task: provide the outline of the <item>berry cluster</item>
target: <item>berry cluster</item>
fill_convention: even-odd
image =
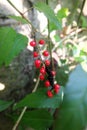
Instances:
[[[44,50],[42,53],[42,54],[45,58],[45,60],[44,61],[39,58],[39,56],[40,54],[36,51],[33,52],[33,56],[35,59],[34,64],[37,69],[39,69],[40,75],[39,77],[41,81],[44,81],[44,86],[48,89],[47,92],[47,96],[51,98],[52,96],[53,98],[54,93],[57,94],[58,93],[60,89],[60,85],[54,83],[54,80],[56,73],[53,69],[52,71],[52,64],[50,60],[48,60],[48,56],[50,56],[50,54],[48,50]],[[30,46],[34,47],[37,46],[36,40],[35,42],[34,40],[30,42]],[[45,44],[45,41],[41,39],[38,43],[38,45],[42,45],[41,46]]]

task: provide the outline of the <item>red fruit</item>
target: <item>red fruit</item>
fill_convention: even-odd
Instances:
[[[48,66],[50,65],[50,61],[49,60],[45,60],[45,65]]]
[[[49,87],[50,85],[50,84],[49,80],[46,80],[44,84],[45,84],[45,87]]]
[[[55,76],[56,75],[56,71],[51,71],[52,75]]]
[[[53,97],[53,93],[49,90],[47,91],[47,95],[49,98]]]
[[[54,92],[57,93],[58,93],[60,89],[60,85],[56,84],[54,86]]]
[[[33,52],[33,57],[38,57],[38,52],[34,51],[36,52]]]
[[[41,79],[39,80],[44,80],[44,75],[41,74],[39,78]]]
[[[35,47],[36,45],[36,40],[35,42],[34,40],[30,42],[30,46]]]
[[[39,42],[39,44],[43,45],[45,42],[42,38]]]
[[[44,56],[49,56],[49,53],[46,49],[43,53]]]
[[[59,89],[54,89],[54,92],[57,94],[59,91]]]
[[[43,66],[40,70],[40,73],[45,74],[46,72],[44,67]]]
[[[35,60],[35,64],[36,68],[40,68],[41,64],[41,61],[39,60]]]
[[[54,88],[60,89],[60,85],[56,84],[55,83]]]

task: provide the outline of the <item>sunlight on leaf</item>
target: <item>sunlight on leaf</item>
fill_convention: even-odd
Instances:
[[[56,29],[61,29],[61,27],[62,29],[61,24],[58,20],[54,13],[54,11],[50,8],[51,7],[47,5],[43,2],[36,2],[38,3],[34,3],[36,4],[34,5],[36,9],[44,13],[47,18],[48,18],[50,23],[53,23],[56,27]]]
[[[58,11],[57,16],[60,20],[61,19],[68,16],[69,12],[68,8],[62,8]]]

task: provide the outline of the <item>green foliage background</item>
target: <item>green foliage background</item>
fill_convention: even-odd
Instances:
[[[14,105],[15,104],[11,101],[4,101],[0,100],[0,113],[8,108],[13,104],[13,108],[12,108],[15,114],[11,115],[15,122],[19,116],[19,114],[15,112],[18,110],[22,110],[20,109],[26,106],[31,109],[26,111],[20,123],[20,130],[21,130],[26,126],[34,128],[36,130],[44,130],[48,129],[52,126],[52,130],[83,130],[87,125],[87,98],[86,94],[87,90],[87,48],[85,44],[70,45],[70,43],[64,45],[62,41],[61,37],[60,37],[56,35],[55,37],[55,41],[60,43],[58,47],[62,48],[60,49],[66,48],[67,52],[68,58],[62,59],[60,58],[58,63],[59,63],[57,67],[57,74],[56,79],[61,86],[60,92],[52,98],[49,98],[44,94],[47,90],[40,85],[36,92],[29,94],[20,101]],[[28,42],[28,38],[25,36],[16,32],[13,28],[9,27],[1,27],[0,30],[0,66],[4,66],[2,65],[8,66],[15,57],[26,47]],[[67,14],[68,10],[69,9],[63,8],[56,14],[54,12],[49,6],[42,2],[38,2],[33,6],[39,11],[43,12],[49,21],[49,27],[50,33],[51,31],[60,29],[62,32],[62,25],[61,23],[63,18],[67,18]],[[21,17],[15,16],[8,16],[11,18],[21,22],[25,24],[27,21]],[[74,69],[70,70],[70,66],[73,64],[69,64],[69,58],[73,56],[73,63],[75,64]],[[82,27],[87,27],[84,17],[81,17],[81,18],[83,22]],[[56,114],[56,119],[54,115],[57,109],[59,110]]]

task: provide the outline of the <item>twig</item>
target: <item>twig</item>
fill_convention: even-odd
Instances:
[[[82,13],[86,0],[83,0],[82,7],[81,6],[81,11],[78,18],[77,23],[79,26],[79,23]]]
[[[51,39],[50,38],[50,33],[49,29],[50,29],[49,19],[47,19],[48,25],[48,39]],[[51,41],[49,40],[49,48],[51,59],[52,61],[52,57],[51,48]],[[46,4],[48,5],[49,4],[48,0],[46,0]]]
[[[21,15],[23,14],[14,6],[14,5],[10,0],[7,0],[10,5]]]
[[[16,129],[18,126],[25,112],[27,108],[27,106],[25,106],[22,111],[18,119],[12,129],[12,130],[16,130]]]
[[[10,5],[23,17],[28,23],[29,24],[31,25],[34,31],[35,32],[39,32],[40,33],[32,24],[23,14],[24,13],[20,12],[10,0],[7,0]]]
[[[20,122],[21,121],[23,116],[27,109],[27,106],[25,106],[22,111],[18,119],[12,129],[12,130],[16,130]],[[36,92],[36,91],[40,80],[38,75],[38,78],[35,86],[33,90],[32,89],[32,93]]]
[[[77,33],[81,33],[79,32],[83,31],[87,29],[76,29],[76,30],[68,35],[58,42],[58,44],[56,44],[52,50],[52,52],[56,50],[55,49],[59,46],[58,45],[63,42],[67,39],[73,36]]]
[[[54,62],[52,58],[52,49],[51,44],[51,40],[49,40],[49,47],[50,55],[52,64],[52,68],[54,71],[54,63],[52,62]],[[49,19],[47,19],[48,23],[48,39],[50,39],[50,26]],[[49,0],[46,0],[46,4],[49,5]]]
[[[35,86],[33,90],[32,89],[32,93],[36,92],[38,85],[40,81],[39,75]]]
[[[24,12],[23,11],[23,15],[29,11],[30,10],[34,8],[32,7],[28,9]]]

